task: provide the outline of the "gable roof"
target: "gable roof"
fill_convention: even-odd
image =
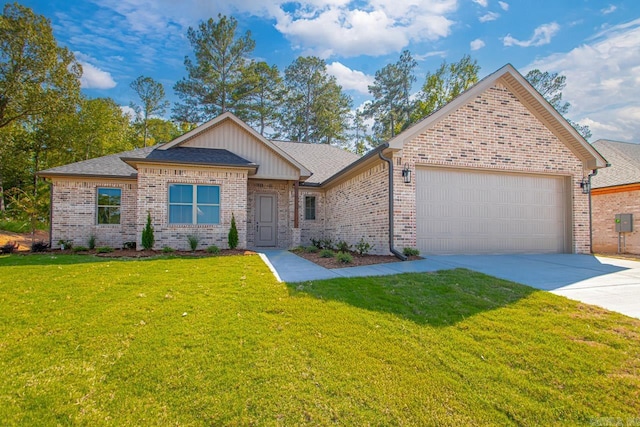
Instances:
[[[321,183],[350,164],[358,160],[361,156],[332,145],[294,142],[276,141],[272,141],[273,144],[297,160],[313,173],[304,183],[313,185]]]
[[[631,184],[640,183],[640,144],[600,139],[592,144],[612,165],[608,168],[598,171],[598,174],[592,177],[592,188],[600,188]]]
[[[168,150],[163,150],[157,149],[152,151],[145,157],[135,157],[129,158],[122,155],[121,160],[135,167],[139,163],[171,163],[216,166],[239,167],[248,167],[254,171],[258,169],[258,165],[224,149],[197,148],[195,147],[182,147],[178,146]]]
[[[300,170],[300,177],[308,177],[312,174],[308,169],[297,160],[281,149],[271,141],[267,139],[230,112],[226,112],[184,134],[161,147],[160,150],[168,150],[185,142],[192,139],[211,128],[216,126],[226,121],[231,121],[251,135],[260,143],[265,145],[294,167]]]
[[[136,169],[121,160],[121,157],[127,157],[133,159],[143,159],[160,145],[156,145],[101,157],[86,160],[44,170],[36,174],[41,177],[64,176],[69,175],[87,177],[116,178],[126,178],[135,179],[137,175]]]
[[[401,133],[388,142],[391,149],[401,149],[405,143],[411,140],[442,119],[446,117],[452,112],[463,106],[498,82],[507,87],[532,113],[540,121],[582,161],[586,168],[590,169],[605,168],[607,163],[604,157],[587,142],[567,121],[564,117],[555,110],[511,64],[508,64],[489,75],[450,102],[421,121]]]

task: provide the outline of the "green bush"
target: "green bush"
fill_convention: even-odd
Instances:
[[[420,252],[417,248],[405,247],[403,250],[403,254],[408,257],[413,256],[417,256],[421,253]]]
[[[129,241],[123,243],[123,249],[131,249],[135,250],[137,245],[135,241]]]
[[[72,248],[73,252],[85,252],[89,250],[89,248],[84,246],[76,246]]]
[[[353,258],[351,254],[347,252],[338,252],[338,253],[336,256],[337,260],[342,263],[351,263],[353,260]]]
[[[334,249],[334,245],[332,239],[327,238],[317,239],[311,238],[310,240],[313,246],[317,247],[319,249],[327,249],[332,250]]]
[[[321,258],[333,258],[335,254],[334,253],[332,250],[328,249],[322,249],[319,254]]]
[[[313,245],[305,247],[304,246],[303,250],[308,253],[317,253],[319,250],[319,248]]]
[[[92,250],[95,249],[96,245],[96,237],[95,235],[91,235],[89,238],[88,243],[88,248]]]
[[[231,227],[229,232],[228,235],[228,245],[230,249],[234,249],[238,246],[238,242],[239,238],[234,215],[232,214]]]
[[[359,242],[355,245],[356,252],[360,255],[364,255],[369,253],[371,249],[373,249],[374,245],[372,245],[364,240],[364,238],[361,238]]]
[[[73,247],[73,241],[71,240],[60,239],[58,242],[58,246],[59,245],[61,250],[71,250]]]
[[[336,249],[340,252],[348,252],[351,250],[352,246],[345,241],[343,239],[336,244]]]
[[[192,252],[196,251],[200,238],[196,235],[188,235],[187,238],[189,245],[190,248]]]
[[[10,254],[17,250],[19,245],[14,241],[10,241],[1,246],[0,247],[0,254]]]
[[[210,254],[217,255],[220,253],[220,249],[218,246],[214,245],[211,245],[206,248],[206,252]]]
[[[175,251],[176,250],[171,247],[167,246],[165,246],[162,248],[162,252],[166,254],[167,253],[174,253]]]
[[[145,250],[151,250],[155,242],[154,234],[154,230],[151,223],[151,219],[150,212],[148,212],[147,220],[146,225],[142,232],[142,245]]]
[[[31,244],[31,252],[44,252],[49,248],[49,244],[47,242],[43,241],[36,241]]]
[[[96,253],[100,254],[101,253],[110,253],[114,251],[113,247],[107,246],[96,247]]]

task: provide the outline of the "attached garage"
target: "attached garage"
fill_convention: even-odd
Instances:
[[[424,254],[488,254],[511,253],[558,253],[571,252],[571,218],[569,178],[565,176],[500,172],[440,167],[416,167],[416,233],[418,249]]]

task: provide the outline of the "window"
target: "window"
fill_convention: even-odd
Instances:
[[[121,218],[121,189],[117,188],[97,188],[97,224],[120,224]]]
[[[316,197],[314,196],[305,196],[305,220],[315,220],[316,218]]]
[[[219,224],[220,220],[220,186],[201,185],[169,184],[169,224]]]

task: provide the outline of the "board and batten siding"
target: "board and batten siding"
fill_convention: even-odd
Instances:
[[[225,121],[212,127],[180,145],[184,147],[191,147],[225,149],[243,158],[259,165],[256,175],[251,175],[248,179],[267,179],[290,180],[298,180],[300,176],[300,171],[284,159],[275,151],[261,142],[257,141],[255,137],[231,121]]]

